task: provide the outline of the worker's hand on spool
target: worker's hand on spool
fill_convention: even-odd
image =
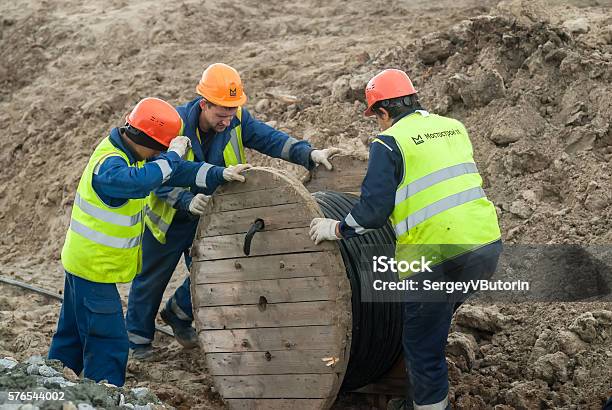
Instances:
[[[341,238],[337,234],[339,221],[333,219],[325,218],[315,218],[311,221],[310,228],[310,237],[317,245],[322,242],[326,240],[337,240]]]
[[[332,165],[329,160],[332,156],[343,151],[339,148],[333,148],[329,148],[321,150],[315,150],[311,151],[311,157],[312,161],[316,164],[321,164],[325,166],[328,170],[332,170]]]
[[[241,173],[247,169],[253,167],[249,164],[240,164],[236,165],[230,166],[223,170],[223,178],[227,181],[234,181],[245,182],[245,177]]]
[[[172,151],[177,153],[183,159],[185,155],[191,144],[189,137],[185,136],[178,136],[173,138],[169,145],[168,152]]]
[[[203,215],[206,209],[207,205],[210,201],[211,197],[203,194],[196,194],[192,199],[189,205],[189,212],[195,215]]]

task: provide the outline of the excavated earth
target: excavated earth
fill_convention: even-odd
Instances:
[[[4,129],[0,159],[0,274],[60,292],[63,274],[59,257],[77,181],[96,142],[119,123],[137,99],[154,95],[177,104],[190,100],[202,69],[211,62],[224,61],[241,71],[249,97],[248,108],[259,118],[317,147],[338,146],[366,159],[369,139],[376,134],[376,123],[363,118],[363,90],[368,78],[385,67],[403,68],[411,75],[426,110],[460,119],[469,129],[488,197],[496,204],[506,244],[521,244],[599,246],[609,250],[612,245],[612,83],[612,3],[604,0],[476,1],[468,0],[418,1],[401,3],[327,0],[307,0],[303,2],[209,1],[157,2],[150,0],[91,2],[68,0],[63,2],[19,0],[0,4],[0,120]],[[456,313],[447,351],[453,406],[463,409],[599,408],[612,393],[612,283],[603,283],[604,301],[466,304]],[[158,352],[150,363],[132,361],[128,366],[128,387],[148,387],[163,402],[178,408],[224,408],[207,372],[201,351],[184,351],[169,337],[161,336],[154,342]],[[9,356],[21,361],[46,353],[58,316],[59,302],[0,284],[0,358]],[[299,167],[248,152],[251,163],[284,168],[297,177],[304,171]],[[361,395],[342,394],[335,408],[372,408]],[[167,295],[187,272],[179,267]],[[579,266],[572,274],[576,288],[582,286]],[[128,285],[119,286],[125,300]]]

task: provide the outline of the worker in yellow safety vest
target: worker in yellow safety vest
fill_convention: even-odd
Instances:
[[[247,99],[240,76],[234,68],[222,63],[213,63],[205,69],[195,90],[198,95],[195,99],[176,108],[185,124],[184,134],[190,138],[191,146],[185,159],[192,161],[206,161],[197,178],[203,189],[176,188],[164,187],[158,189],[149,197],[147,212],[145,217],[146,227],[143,239],[144,264],[142,273],[133,282],[130,290],[126,320],[132,356],[138,359],[145,359],[153,353],[152,343],[155,330],[155,321],[165,289],[179,261],[183,255],[188,267],[191,263],[189,249],[192,244],[200,215],[204,213],[208,199],[218,186],[229,181],[244,181],[245,177],[240,173],[248,168],[245,148],[250,148],[268,156],[281,159],[311,169],[320,164],[330,169],[329,157],[339,151],[335,148],[313,149],[308,141],[297,139],[255,118],[244,105]],[[198,342],[196,332],[192,325],[193,318],[189,277],[183,283],[167,301],[160,313],[162,320],[171,326],[176,340],[185,348],[197,347]]]
[[[368,81],[365,93],[367,104],[366,116],[375,116],[381,132],[371,143],[367,173],[362,184],[360,199],[343,221],[316,217],[311,224],[311,238],[316,241],[347,239],[381,227],[390,220],[396,235],[395,264],[400,280],[409,277],[416,285],[410,289],[422,290],[426,280],[445,280],[460,281],[488,277],[494,272],[501,249],[501,236],[494,204],[485,195],[466,128],[460,121],[430,113],[420,105],[415,88],[405,71],[386,69]],[[460,300],[456,294],[450,296],[443,290],[436,293],[404,292],[403,331],[402,339],[410,388],[403,408],[442,410],[450,407],[448,400],[448,372],[445,357],[445,348],[452,315]],[[416,270],[397,270],[401,263]]]
[[[52,339],[48,357],[59,360],[75,372],[95,381],[105,380],[118,386],[124,385],[129,346],[120,297],[115,284],[129,282],[142,270],[142,240],[146,199],[150,192],[163,184],[194,185],[201,163],[190,163],[182,160],[189,146],[189,137],[179,136],[183,127],[182,121],[175,108],[166,102],[155,98],[145,98],[138,103],[127,117],[125,126],[112,129],[109,135],[100,142],[92,154],[79,182],[72,209],[70,224],[61,254],[62,263],[65,270],[64,298],[56,331]]]

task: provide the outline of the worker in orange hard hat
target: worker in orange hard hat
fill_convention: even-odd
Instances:
[[[205,69],[195,89],[198,96],[193,100],[176,108],[185,124],[184,134],[191,139],[191,149],[185,159],[204,162],[224,168],[211,170],[199,177],[206,180],[206,189],[197,190],[161,188],[155,191],[148,205],[155,218],[148,218],[143,239],[144,264],[142,273],[132,283],[128,302],[127,325],[130,343],[135,358],[144,358],[151,354],[155,320],[165,288],[182,254],[188,266],[191,262],[188,252],[194,237],[199,216],[203,213],[202,198],[212,193],[219,185],[228,181],[244,181],[243,171],[249,167],[244,148],[250,148],[272,157],[279,158],[311,169],[320,164],[331,169],[329,158],[340,150],[332,148],[318,150],[312,148],[308,142],[294,138],[256,119],[244,106],[248,99],[240,75],[234,68],[222,63],[214,63]],[[187,349],[197,346],[196,332],[191,325],[193,320],[188,277],[168,301],[160,314],[162,319],[172,327],[177,341]]]
[[[399,280],[410,278],[412,291],[400,294],[404,301],[402,341],[409,383],[408,399],[393,408],[443,410],[451,407],[448,401],[448,373],[445,356],[445,348],[453,312],[467,295],[460,292],[448,294],[447,287],[438,287],[442,291],[426,293],[428,283],[437,281],[468,282],[490,277],[496,268],[501,249],[501,236],[494,205],[486,196],[473,156],[472,147],[466,128],[459,121],[430,113],[421,106],[413,83],[405,72],[397,69],[387,69],[371,78],[365,89],[367,108],[364,115],[376,117],[381,133],[371,143],[367,173],[362,184],[360,200],[342,221],[326,218],[314,218],[311,224],[311,237],[317,243],[327,240],[346,239],[367,233],[386,224],[390,220],[396,236],[394,261],[399,265],[402,261],[414,267],[421,267],[420,271],[399,271]]]
[[[164,184],[187,186],[194,185],[199,168],[205,165],[182,161],[190,144],[189,137],[179,136],[183,127],[181,118],[173,106],[157,98],[145,98],[139,102],[129,114],[123,127],[115,128],[96,147],[80,179],[72,209],[70,225],[61,255],[62,264],[65,270],[64,297],[56,332],[53,337],[48,356],[58,360],[78,374],[83,371],[85,377],[96,381],[105,380],[119,386],[124,384],[129,345],[120,299],[115,283],[130,282],[142,269],[142,232],[144,228],[143,212],[146,204],[145,199],[152,190]]]

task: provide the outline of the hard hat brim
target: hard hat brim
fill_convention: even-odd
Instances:
[[[196,89],[196,93],[200,95],[207,101],[216,105],[232,108],[241,106],[245,104],[247,100],[247,97],[245,93],[242,94],[240,98],[233,100],[227,100],[221,99],[206,95],[199,90],[199,85]]]
[[[208,101],[216,105],[217,105],[230,108],[237,107],[241,106],[245,104],[247,100],[247,98],[245,94],[244,94],[237,100],[233,101],[229,101],[217,99],[213,99],[207,98],[205,97],[207,101]]]

